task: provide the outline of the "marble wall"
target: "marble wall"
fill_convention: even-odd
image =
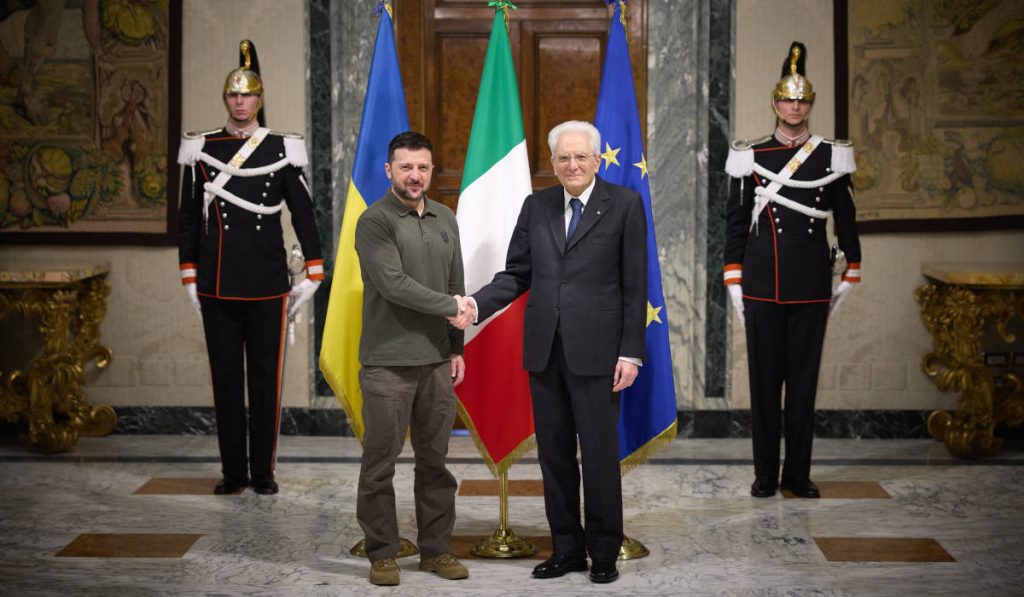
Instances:
[[[775,12],[776,4],[749,0],[648,0],[648,159],[671,336],[678,402],[685,425],[699,435],[744,433],[742,410],[749,406],[744,342],[725,307],[720,285],[721,215],[725,178],[720,172],[727,138],[760,136],[772,128],[767,98],[790,40],[804,40],[811,53],[808,65],[819,99],[812,121],[816,132],[833,135],[832,4],[815,0],[790,0],[787,14]],[[256,42],[268,87],[268,120],[275,129],[306,132],[313,162],[311,177],[328,264],[332,264],[359,124],[377,20],[370,2],[332,2],[328,0],[225,0],[220,2],[184,1],[182,123],[187,129],[219,126],[225,117],[218,93],[226,73],[233,65],[238,40],[248,36]],[[880,426],[918,434],[919,412],[954,406],[956,398],[938,391],[919,370],[919,358],[931,347],[911,295],[921,281],[919,267],[925,261],[1012,261],[1024,250],[1024,235],[1019,231],[968,233],[864,235],[864,278],[830,326],[820,384],[819,407],[852,412],[849,418],[823,423],[837,435]],[[212,404],[202,331],[178,283],[176,248],[15,246],[0,247],[0,260],[108,261],[112,266],[109,312],[102,328],[103,342],[115,351],[110,369],[89,374],[89,400],[123,407],[135,430],[159,431],[165,424],[154,413],[167,406],[183,409],[185,420]],[[308,317],[288,355],[284,399],[297,429],[335,427],[340,413],[325,414],[330,423],[318,423],[316,408],[337,409],[336,400],[312,381],[317,370],[314,347],[319,344]],[[843,427],[869,411],[885,411],[870,422]],[[322,317],[327,291],[326,283],[318,295],[316,308]]]

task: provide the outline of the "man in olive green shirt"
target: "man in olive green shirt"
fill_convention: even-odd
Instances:
[[[433,167],[431,142],[421,134],[409,130],[391,139],[386,173],[393,184],[386,195],[368,207],[357,222],[355,240],[364,285],[362,331],[359,354],[362,367],[359,377],[363,395],[364,449],[358,487],[357,518],[365,534],[366,553],[371,562],[370,581],[381,586],[399,584],[399,570],[395,562],[399,543],[393,479],[396,464],[408,428],[415,453],[415,497],[421,569],[454,580],[468,577],[468,570],[452,555],[451,538],[457,482],[445,466],[447,449],[456,411],[454,388],[464,377],[463,332],[449,324],[446,317],[459,315],[464,283],[462,256],[456,218],[449,208],[426,197]]]

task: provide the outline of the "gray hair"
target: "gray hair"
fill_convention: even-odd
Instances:
[[[600,148],[601,138],[600,133],[594,125],[588,122],[584,121],[573,120],[564,122],[551,129],[548,136],[548,142],[551,153],[554,155],[556,146],[560,136],[564,133],[580,133],[585,134],[589,137],[592,151],[595,155],[600,154]]]

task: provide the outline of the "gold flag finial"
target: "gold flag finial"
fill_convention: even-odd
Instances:
[[[493,0],[489,2],[487,6],[502,10],[507,33],[511,36],[510,25],[510,11],[518,8],[509,0]]]

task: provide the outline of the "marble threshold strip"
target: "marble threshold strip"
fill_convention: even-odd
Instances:
[[[927,421],[931,411],[909,410],[817,410],[815,437],[837,439],[901,439],[928,438]],[[118,421],[113,433],[119,435],[181,434],[210,435],[215,431],[212,407],[158,407],[116,406]],[[683,438],[750,438],[750,409],[731,410],[687,410],[678,412],[678,436]],[[352,433],[345,420],[345,414],[330,397],[333,408],[311,408],[287,407],[282,410],[281,433],[288,436],[332,436],[351,437]],[[998,435],[1009,440],[1018,434],[1024,440],[1024,428],[1015,428]],[[0,433],[12,431],[11,426],[0,423]]]

